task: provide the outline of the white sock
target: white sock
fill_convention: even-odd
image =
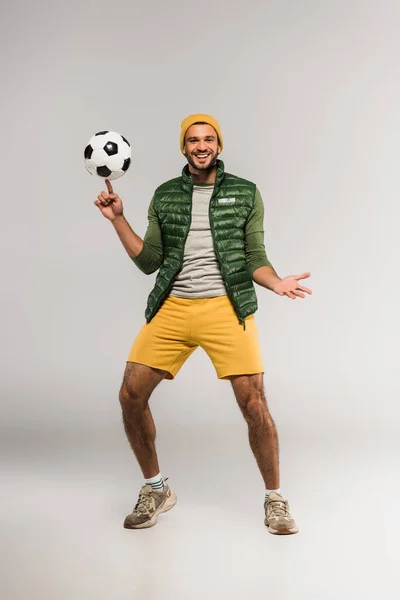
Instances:
[[[281,494],[280,488],[272,490],[270,490],[266,489],[265,492],[265,500],[267,500],[269,496],[269,495],[271,492],[275,492],[279,494]]]
[[[151,478],[145,479],[145,483],[146,485],[150,485],[154,491],[162,491],[164,490],[164,486],[163,479],[161,475],[161,473],[160,473],[155,476]]]

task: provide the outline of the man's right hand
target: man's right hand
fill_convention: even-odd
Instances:
[[[108,189],[108,194],[103,190],[97,197],[98,199],[94,203],[99,209],[105,218],[106,218],[112,222],[117,217],[123,215],[123,207],[122,202],[118,195],[114,193],[110,182],[107,178],[105,181]]]

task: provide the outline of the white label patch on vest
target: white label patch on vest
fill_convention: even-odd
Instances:
[[[218,204],[231,204],[235,203],[236,199],[237,198],[221,198],[219,199],[218,200]]]

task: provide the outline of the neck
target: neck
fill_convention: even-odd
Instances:
[[[203,170],[198,170],[194,168],[190,163],[188,166],[189,170],[193,177],[194,184],[198,183],[199,184],[210,184],[215,183],[216,176],[217,170],[217,165],[214,166],[209,169]]]

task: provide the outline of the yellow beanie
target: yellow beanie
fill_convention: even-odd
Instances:
[[[205,114],[194,114],[189,116],[182,121],[181,127],[180,144],[181,150],[183,153],[184,145],[185,135],[188,129],[194,124],[198,122],[202,122],[206,123],[210,125],[214,128],[217,133],[221,150],[222,152],[223,146],[223,142],[220,127],[218,123],[212,116]]]

